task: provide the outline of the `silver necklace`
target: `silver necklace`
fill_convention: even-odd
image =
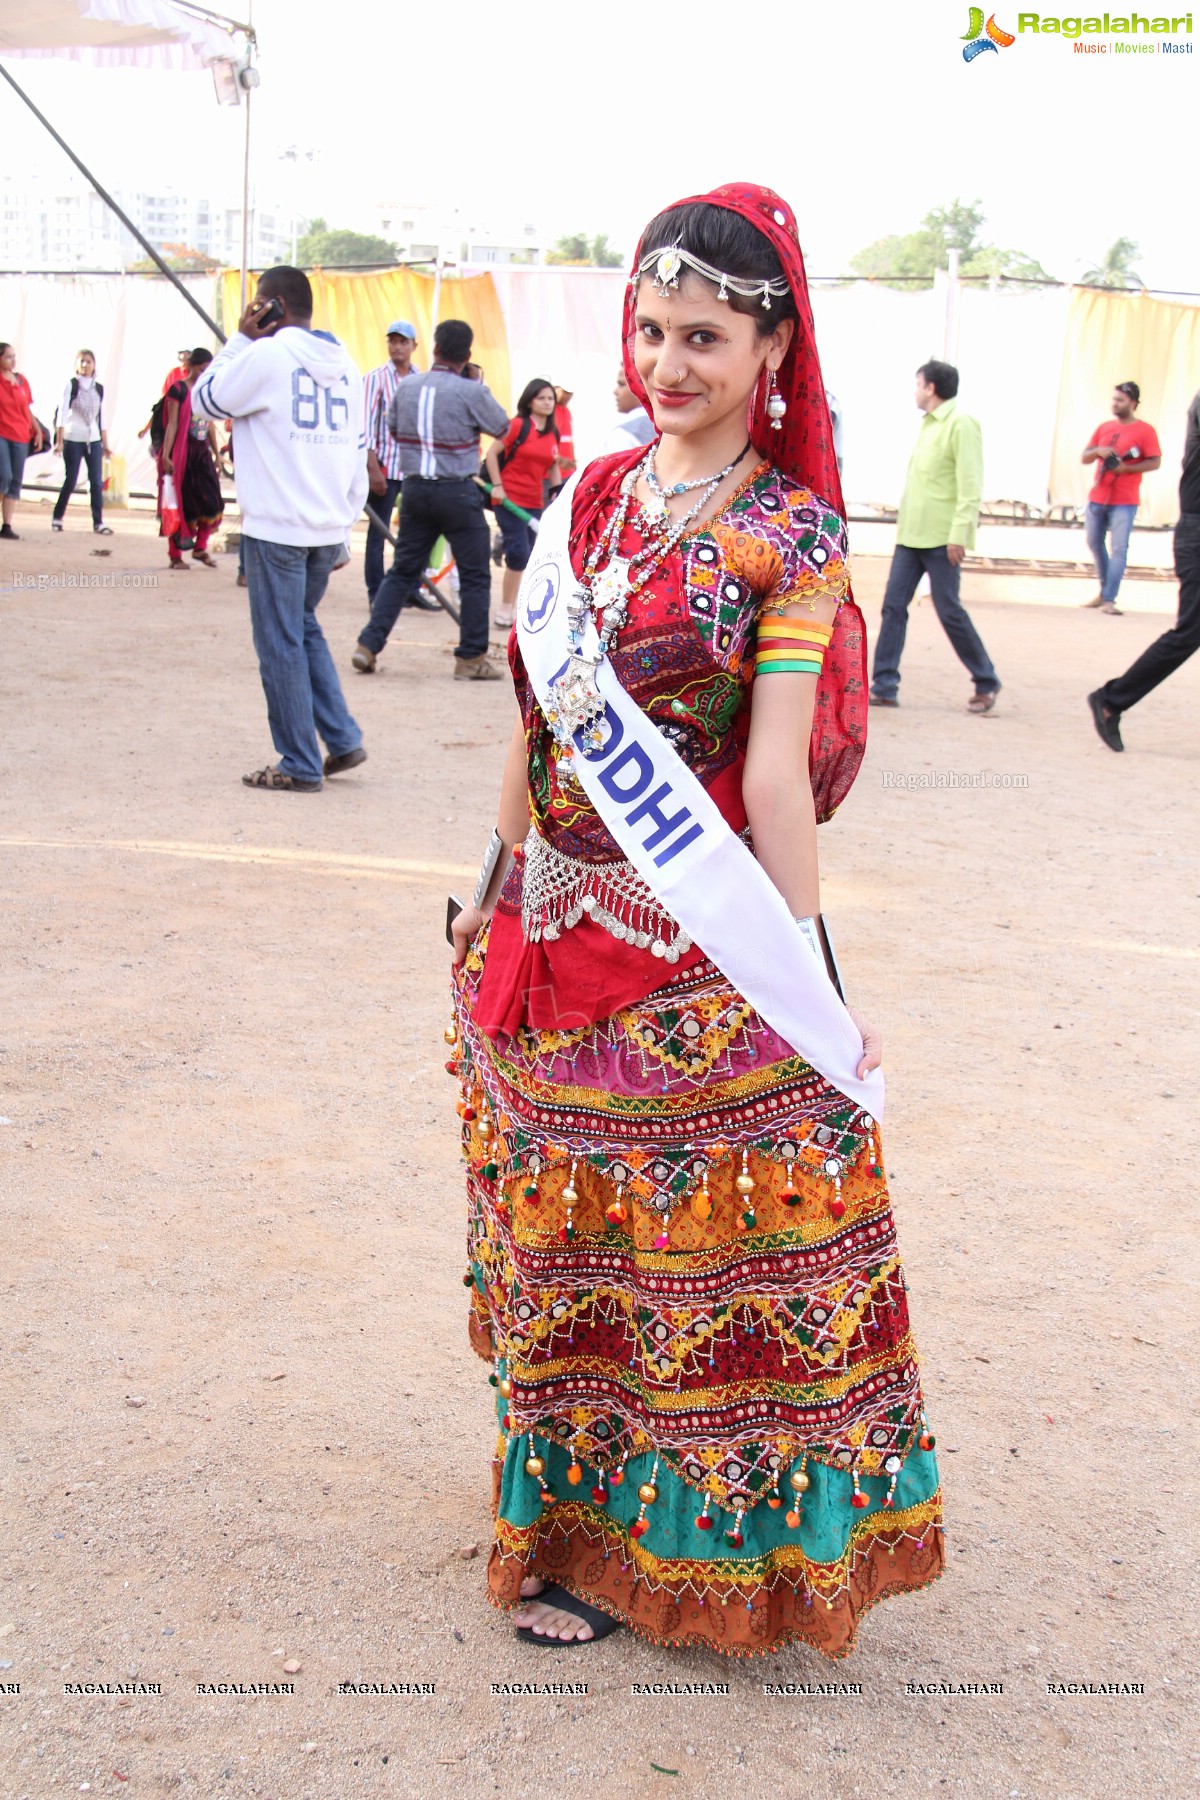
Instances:
[[[704,477],[689,481],[681,481],[670,484],[665,488],[660,484],[656,469],[656,453],[659,444],[652,446],[644,471],[646,482],[652,493],[660,499],[697,490],[708,485],[710,481],[720,481],[726,478],[743,459],[752,446],[748,438],[742,450],[716,477]]]
[[[620,538],[633,509],[633,497],[639,475],[647,477],[655,454],[652,447],[640,465],[629,471],[621,485],[621,500],[609,525],[587,559],[579,587],[567,605],[569,658],[563,673],[551,684],[546,717],[556,741],[569,752],[579,732],[587,749],[602,749],[604,703],[597,684],[597,673],[625,623],[631,602],[671,553],[745,453],[704,482],[690,485],[703,490],[682,517],[672,523],[664,508],[662,518],[649,520],[658,537],[625,559],[616,554]],[[595,656],[585,654],[583,647],[588,625],[594,614],[597,639]]]

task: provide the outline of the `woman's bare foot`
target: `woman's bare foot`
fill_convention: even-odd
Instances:
[[[537,1635],[561,1642],[586,1641],[595,1636],[592,1627],[583,1619],[560,1606],[547,1605],[534,1597],[546,1585],[540,1581],[533,1593],[527,1596],[526,1590],[532,1583],[528,1581],[522,1583],[521,1594],[527,1601],[515,1614],[514,1622],[517,1627],[532,1629]]]

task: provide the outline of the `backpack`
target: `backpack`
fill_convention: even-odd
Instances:
[[[79,380],[78,376],[72,376],[70,384],[69,406],[68,411],[73,410],[79,392]],[[97,417],[97,429],[103,431],[102,423],[104,388],[103,384],[98,381],[94,384],[100,401],[100,407]],[[58,410],[56,406],[54,417],[54,427],[56,431],[59,423]]]
[[[166,396],[164,395],[155,401],[150,413],[149,440],[152,454],[157,457],[161,450],[165,437],[165,412]]]

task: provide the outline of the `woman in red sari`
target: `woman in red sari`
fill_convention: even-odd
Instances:
[[[218,566],[206,547],[223,516],[223,497],[220,490],[219,451],[215,425],[209,420],[192,419],[191,390],[199,374],[212,362],[212,353],[202,347],[190,353],[187,379],[170,382],[165,389],[165,431],[159,462],[159,502],[160,534],[168,539],[169,567],[173,573],[186,569],[182,551],[191,547],[193,561],[210,568]]]
[[[526,661],[535,640],[514,637],[511,658],[521,716],[507,758],[497,829],[474,901],[456,920],[456,1018],[450,1031],[468,1173],[471,1337],[499,1392],[489,1593],[529,1642],[581,1644],[625,1624],[653,1642],[755,1655],[801,1640],[834,1657],[850,1650],[860,1615],[882,1596],[925,1586],[942,1570],[941,1503],[875,1119],[861,1101],[880,1059],[879,1036],[858,1017],[846,1095],[796,1051],[657,901],[585,794],[557,697],[542,711]],[[849,594],[841,494],[794,216],[772,191],[738,184],[672,207],[648,225],[634,262],[624,327],[627,379],[653,412],[659,440],[590,465],[569,501],[571,569],[615,678],[699,781],[731,831],[750,844],[793,942],[754,947],[787,967],[810,946],[823,984],[837,976],[821,920],[816,827],[849,791],[866,743],[863,620]],[[527,631],[536,608],[521,592]]]

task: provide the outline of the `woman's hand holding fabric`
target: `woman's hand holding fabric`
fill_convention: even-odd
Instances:
[[[863,1053],[856,1070],[857,1078],[861,1080],[871,1071],[881,1066],[883,1054],[882,1035],[878,1028],[869,1023],[855,1007],[847,1007],[848,1011],[863,1040]]]

